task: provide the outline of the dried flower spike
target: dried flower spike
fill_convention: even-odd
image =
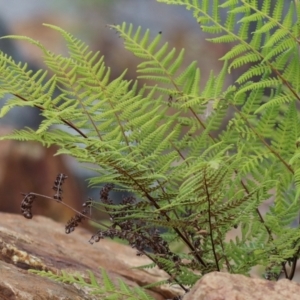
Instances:
[[[92,199],[89,198],[86,202],[84,202],[82,206],[85,208],[81,211],[81,214],[79,214],[79,213],[72,217],[67,223],[65,227],[65,231],[67,235],[68,234],[74,231],[75,229],[79,224],[81,222],[84,220],[90,211],[92,203]]]
[[[68,176],[62,173],[60,173],[56,178],[54,185],[52,189],[57,192],[55,194],[53,197],[55,199],[62,201],[62,191],[63,193],[62,186],[63,185],[65,178],[66,180]]]
[[[24,217],[28,219],[31,219],[32,217],[32,210],[31,212],[33,202],[36,197],[36,196],[30,193],[24,194],[23,192],[22,194],[24,197],[21,203],[21,211]]]
[[[110,191],[114,188],[114,184],[107,184],[101,189],[100,194],[100,200],[104,203],[108,204],[112,204],[111,200],[108,198],[109,194]]]

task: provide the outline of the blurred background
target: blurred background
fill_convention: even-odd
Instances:
[[[50,1],[42,0],[0,0],[0,36],[11,34],[28,36],[41,42],[46,48],[57,53],[66,54],[66,48],[63,40],[58,33],[41,25],[45,23],[59,26],[87,43],[92,50],[101,52],[105,57],[106,65],[112,68],[112,79],[118,76],[128,67],[127,78],[132,79],[136,78],[136,65],[141,61],[123,48],[123,42],[116,33],[108,28],[107,24],[133,23],[135,27],[142,26],[143,30],[150,29],[153,37],[162,31],[162,42],[168,41],[171,48],[186,49],[185,65],[189,64],[192,60],[197,60],[201,69],[202,80],[204,84],[212,68],[217,72],[223,66],[218,60],[226,51],[228,45],[213,45],[205,41],[205,37],[191,13],[183,7],[169,5],[158,3],[154,0],[102,0],[92,1],[68,0],[62,1],[54,0]],[[38,143],[28,143],[5,141],[0,143],[0,211],[20,213],[21,192],[35,192],[48,195],[53,195],[52,187],[57,174],[62,172],[69,176],[64,186],[64,201],[76,208],[80,209],[82,203],[90,196],[95,200],[99,198],[99,189],[88,190],[86,179],[94,175],[88,171],[79,167],[72,159],[63,156],[52,157],[56,150],[53,146],[49,149],[42,148]],[[44,67],[40,50],[28,43],[14,40],[2,39],[0,43],[0,50],[10,55],[17,61],[25,61],[29,63],[29,69],[36,70]],[[6,117],[0,120],[0,134],[26,126],[36,128],[41,120],[38,110],[29,108],[18,108],[9,113]],[[40,200],[34,205],[35,213],[49,216],[60,221],[66,221],[73,213],[50,201]],[[115,195],[116,199],[123,195]],[[0,107],[5,102],[1,100]]]

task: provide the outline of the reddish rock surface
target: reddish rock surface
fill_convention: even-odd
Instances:
[[[45,299],[58,300],[103,299],[89,296],[86,290],[67,284],[58,283],[27,272],[28,269],[52,270],[54,273],[58,270],[65,270],[72,273],[76,272],[86,276],[88,270],[92,270],[101,283],[101,277],[99,268],[104,268],[115,283],[119,277],[130,286],[144,285],[168,278],[165,273],[155,268],[147,271],[132,269],[133,267],[151,263],[146,257],[136,257],[136,251],[129,247],[106,239],[93,245],[88,244],[91,234],[86,229],[78,228],[72,234],[66,235],[64,231],[64,224],[55,222],[48,218],[40,216],[34,216],[32,220],[28,220],[19,215],[0,213],[0,300],[36,300]],[[171,288],[167,286],[157,288],[149,292],[155,299],[169,299],[183,292],[179,289]]]
[[[28,269],[48,270],[55,272],[62,270],[72,273],[79,273],[87,278],[87,270],[93,271],[101,284],[102,280],[99,268],[105,268],[113,282],[117,283],[118,277],[132,287],[149,284],[168,278],[165,273],[157,269],[152,269],[145,271],[131,268],[151,263],[146,257],[137,257],[135,250],[107,239],[93,245],[87,243],[91,236],[90,232],[79,227],[72,234],[66,235],[64,231],[64,224],[56,222],[48,218],[40,216],[34,216],[32,220],[28,220],[19,215],[0,213],[0,300],[38,300],[42,299],[61,300],[91,300],[103,298],[89,295],[86,290],[76,285],[58,283],[28,272]],[[277,282],[272,282],[256,278],[250,278],[240,275],[214,272],[203,276],[183,299],[188,300],[294,300],[300,299],[300,284],[283,279]],[[154,289],[149,292],[154,299],[171,299],[175,296],[184,294],[178,287],[163,286]]]

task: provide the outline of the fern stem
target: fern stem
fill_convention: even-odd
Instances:
[[[78,211],[74,208],[66,203],[62,201],[58,201],[58,200],[52,197],[36,193],[32,192],[30,194],[40,198],[42,199],[46,199],[54,201],[68,208],[77,214],[91,221],[108,229],[110,228],[109,226],[101,222],[97,221],[94,219],[86,215],[81,212]]]
[[[295,91],[290,84],[279,72],[279,71],[270,64],[271,69],[272,67],[273,72],[277,74],[277,75],[287,87],[292,93],[298,101],[300,101],[300,97]]]
[[[288,274],[288,279],[291,280],[293,279],[295,272],[297,264],[297,263],[298,258],[296,254],[293,258],[292,264],[292,268],[289,275]]]
[[[84,105],[81,100],[77,100],[79,101],[81,106],[82,106],[82,108],[89,119],[97,134],[100,140],[103,141],[102,137],[95,123],[91,117],[89,113],[86,109]]]
[[[137,182],[135,178],[133,178],[131,174],[117,166],[116,166],[112,165],[116,170],[122,174],[126,174],[126,176],[132,180],[138,188],[139,191],[143,193],[150,203],[152,203],[154,207],[158,210],[159,210],[160,214],[165,217],[167,221],[171,220],[167,213],[161,210],[161,208],[157,202],[157,200],[152,197],[144,188],[144,187],[140,185],[138,181]],[[194,251],[194,248],[188,239],[182,233],[178,228],[173,227],[173,229],[189,248],[192,251]],[[206,264],[198,254],[196,254],[196,257],[200,264],[201,263],[205,268]]]
[[[177,284],[182,288],[182,291],[183,289],[185,293],[189,292],[189,289],[188,289],[177,280],[175,276],[175,278],[171,275],[174,275],[166,269],[163,269],[163,271],[167,273],[176,283]],[[144,254],[145,255],[151,260],[158,266],[158,261],[157,261],[148,254],[149,253],[143,252]]]
[[[216,267],[217,265],[217,270],[220,271],[220,269],[219,264],[215,247],[213,236],[212,219],[211,219],[210,194],[208,190],[208,186],[207,184],[205,172],[207,170],[204,170],[204,177],[203,175],[204,182],[204,186],[207,199],[208,205],[208,223],[210,228],[209,233],[210,236],[213,253],[215,259]]]
[[[89,120],[94,128],[100,140],[102,141],[102,138],[100,133],[95,123],[92,119],[90,115],[82,101],[80,96],[78,92],[80,91],[74,87],[74,84],[71,79],[70,81],[69,73],[67,73],[65,69],[60,67],[61,69],[60,68],[61,73],[64,73],[65,77],[69,82],[69,84],[68,86],[73,90],[75,95],[77,94],[77,99],[81,106],[84,112],[87,116]]]
[[[295,274],[297,264],[300,251],[300,248],[298,248],[298,251],[294,255],[292,263],[292,267],[289,275],[285,277],[288,278],[290,280],[292,280]]]
[[[178,228],[173,227],[173,230],[176,232],[189,248],[192,251],[194,251],[194,248],[190,242],[187,237],[184,236]],[[147,192],[145,192],[146,193],[145,195],[150,202],[156,207],[154,208],[160,209],[160,207],[157,203],[155,199],[150,196]],[[206,267],[206,264],[200,256],[196,253],[195,255],[198,261],[205,267]],[[166,219],[168,222],[170,219],[170,218],[165,211],[160,211],[161,213]]]
[[[66,120],[62,118],[59,119],[64,123],[69,126],[81,135],[82,137],[87,138],[87,136],[78,128],[71,122]],[[11,94],[18,98],[24,101],[28,102],[28,100],[21,96],[17,94],[13,94],[13,93]],[[37,108],[43,111],[44,109],[45,111],[45,108],[39,105],[33,105]]]
[[[205,12],[195,5],[189,4],[189,9],[193,9],[195,11],[199,11],[208,19],[215,24],[229,35],[233,36],[235,40],[242,44],[248,48],[250,47],[250,51],[251,50],[263,60],[264,58],[262,54],[257,50],[254,48],[246,41],[238,35],[233,32],[229,30],[219,22],[215,20],[212,16]],[[271,68],[273,72],[277,74],[278,76],[287,87],[297,99],[299,101],[300,101],[300,97],[294,90],[287,80],[278,72],[277,68],[273,66],[273,64],[268,61],[267,60],[267,65]],[[294,38],[297,43],[299,43],[299,41],[295,38]]]
[[[272,233],[270,229],[266,224],[261,214],[261,213],[257,207],[255,210],[258,216],[260,221],[264,226],[269,236],[269,238],[272,242],[274,239]],[[284,270],[285,278],[289,278],[285,265],[285,263],[281,263],[283,272]],[[251,194],[250,193],[248,189],[242,180],[241,179],[241,183],[247,194]],[[235,169],[236,174],[238,173]]]
[[[259,139],[266,147],[272,153],[276,156],[291,173],[294,174],[294,171],[288,163],[281,157],[279,153],[272,148],[261,136],[250,123],[240,110],[239,111],[233,103],[232,105],[234,109],[242,118],[244,120]]]
[[[225,255],[223,255],[227,268],[228,272],[231,273],[232,273],[232,268],[229,261],[227,256]],[[225,251],[222,239],[219,239],[219,242],[222,249],[223,253],[225,253]],[[215,230],[218,231],[220,230]]]
[[[276,24],[279,28],[284,29],[288,31],[288,29],[282,25],[283,24],[279,22],[275,19],[277,18],[272,18],[269,14],[265,13],[264,13],[260,10],[256,8],[256,6],[249,4],[250,3],[244,0],[241,0],[241,1],[244,5],[249,7],[251,10],[261,14],[264,18],[268,19],[273,22],[275,21]],[[289,34],[289,36],[295,40],[297,43],[297,38],[292,35],[290,31]],[[296,6],[296,3],[295,4]]]
[[[201,120],[194,110],[190,107],[189,108],[189,109],[197,120],[204,130],[206,130],[206,126],[205,125]],[[212,135],[210,134],[212,133],[208,133],[208,135],[215,143],[216,141]]]

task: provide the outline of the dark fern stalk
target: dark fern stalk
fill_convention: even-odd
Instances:
[[[115,207],[112,201],[109,197],[109,192],[114,188],[114,184],[107,184],[100,190],[100,200],[105,206],[106,211],[109,213],[112,224],[108,229],[104,230],[100,229],[91,238],[89,242],[92,244],[98,242],[106,237],[112,238],[117,237],[128,242],[131,247],[137,249],[137,256],[145,255],[149,258],[159,267],[168,273],[173,282],[177,283],[185,292],[189,291],[176,279],[176,273],[171,274],[169,270],[165,268],[163,264],[159,262],[156,258],[157,255],[167,260],[171,260],[178,263],[177,265],[177,272],[180,272],[180,257],[170,251],[168,243],[161,238],[158,229],[153,227],[142,220],[136,219],[134,215],[140,205],[133,196],[124,197],[120,205],[120,208]]]
[[[100,201],[104,204],[107,211],[110,215],[110,220],[113,222],[111,226],[105,225],[98,221],[93,219],[88,215],[93,203],[91,198],[82,204],[84,208],[80,213],[62,201],[62,185],[67,176],[61,173],[57,177],[54,183],[54,190],[59,192],[59,198],[55,196],[50,197],[31,192],[24,195],[21,205],[21,212],[25,218],[32,219],[32,206],[34,201],[37,197],[44,198],[51,200],[59,200],[59,203],[68,207],[73,210],[76,214],[69,220],[65,226],[65,233],[70,235],[83,220],[88,219],[102,226],[106,226],[106,230],[101,229],[88,240],[92,244],[108,237],[112,239],[116,237],[127,241],[133,248],[137,249],[137,256],[145,255],[148,257],[162,269],[166,271],[172,279],[170,282],[176,282],[186,293],[189,290],[179,282],[174,274],[170,274],[169,270],[165,269],[164,264],[158,261],[154,255],[158,255],[166,260],[170,259],[177,263],[177,272],[180,272],[180,258],[175,254],[170,251],[168,243],[161,238],[159,234],[159,230],[148,226],[144,221],[133,219],[127,219],[132,213],[133,205],[137,200],[132,196],[123,198],[121,208],[117,208],[109,198],[109,193],[113,188],[114,184],[108,184],[103,187],[100,192]],[[110,206],[115,207],[110,209]]]
[[[209,233],[211,241],[212,249],[215,260],[216,268],[217,266],[217,271],[220,271],[220,269],[216,252],[215,245],[214,246],[215,242],[213,237],[213,233],[214,231],[212,225],[212,217],[211,206],[211,202],[210,195],[208,189],[208,183],[207,185],[205,170],[204,171],[203,179],[204,183],[204,187],[207,199],[208,207],[208,215]]]
[[[94,220],[88,215],[90,212],[92,204],[92,200],[90,199],[83,203],[84,209],[80,212],[75,209],[62,201],[62,187],[64,180],[68,177],[64,174],[60,173],[55,180],[53,188],[57,193],[52,197],[32,192],[26,193],[21,193],[24,197],[21,203],[21,213],[25,218],[30,219],[33,217],[32,208],[34,201],[41,199],[53,200],[57,201],[58,199],[60,204],[65,206],[72,210],[76,213],[75,216],[70,219],[65,226],[65,230],[67,234],[72,232],[83,220],[88,219],[102,226],[108,226],[96,220]]]

